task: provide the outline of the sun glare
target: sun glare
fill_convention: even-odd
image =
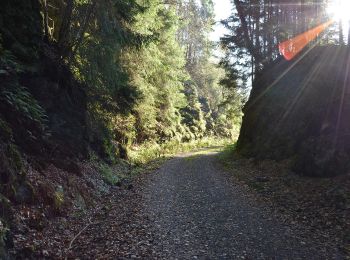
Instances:
[[[345,22],[349,22],[350,20],[350,12],[349,14],[350,8],[350,0],[331,0],[327,8],[327,10],[329,14],[332,18],[333,20],[338,21]]]

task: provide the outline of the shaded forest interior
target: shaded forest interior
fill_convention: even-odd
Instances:
[[[325,177],[348,174],[350,167],[350,125],[347,119],[349,115],[350,28],[348,19],[334,19],[329,11],[331,0],[302,0],[290,2],[281,0],[231,0],[232,15],[220,23],[228,30],[219,43],[212,42],[210,35],[216,22],[213,0],[170,0],[166,1],[150,0],[2,0],[0,14],[0,241],[0,258],[9,256],[8,248],[13,248],[13,232],[23,232],[17,225],[16,214],[30,209],[33,215],[26,219],[30,222],[43,212],[52,217],[72,207],[90,208],[96,201],[93,194],[107,194],[108,187],[123,184],[137,167],[142,167],[157,157],[203,146],[237,142],[237,154],[258,159],[290,160],[292,169],[299,174],[316,177]],[[281,43],[329,21],[329,25],[290,61],[286,61],[278,47]],[[223,57],[215,57],[219,49]],[[30,253],[23,251],[22,256]]]

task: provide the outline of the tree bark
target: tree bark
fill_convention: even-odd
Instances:
[[[69,44],[70,29],[74,4],[74,0],[67,0],[66,2],[66,6],[64,12],[62,21],[59,32],[58,40],[58,44],[61,54],[63,57],[67,55]]]
[[[44,21],[44,36],[46,41],[50,40],[49,39],[49,26],[48,22],[49,18],[48,13],[48,8],[47,1],[45,0],[42,1],[43,5]]]

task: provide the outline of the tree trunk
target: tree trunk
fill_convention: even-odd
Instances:
[[[49,39],[49,23],[48,8],[47,1],[45,0],[42,1],[43,5],[44,21],[44,36],[46,41],[50,40]]]
[[[73,10],[74,2],[73,0],[66,0],[66,5],[63,16],[62,23],[60,27],[58,39],[58,45],[60,49],[60,54],[64,57],[66,56],[68,51],[69,45],[70,28]]]

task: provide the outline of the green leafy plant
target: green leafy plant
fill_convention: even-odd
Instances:
[[[55,191],[54,196],[54,205],[56,209],[60,209],[62,206],[64,202],[64,192],[62,188],[60,187]]]
[[[114,173],[111,167],[110,167],[106,164],[101,163],[99,167],[99,171],[101,174],[105,182],[111,185],[115,185],[119,183],[120,181],[120,180],[119,176]]]
[[[0,55],[1,53],[0,62],[0,66],[5,68],[12,68],[10,69],[17,73],[20,73],[24,71],[23,65],[20,64],[15,56],[9,51],[3,48],[0,41]],[[1,42],[1,37],[0,40]]]
[[[17,87],[10,90],[6,90],[2,91],[0,99],[7,103],[9,105],[15,110],[23,115],[28,119],[35,122],[39,124],[43,131],[46,129],[46,124],[48,120],[45,110],[41,107],[33,96],[29,92],[25,87]]]

